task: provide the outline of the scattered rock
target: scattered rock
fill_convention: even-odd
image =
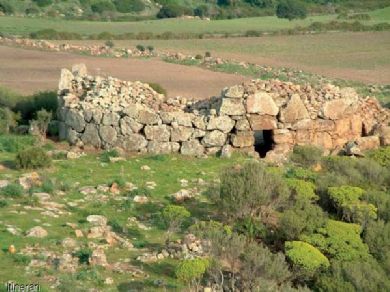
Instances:
[[[48,234],[48,232],[43,228],[39,226],[37,226],[32,228],[26,232],[26,236],[29,237],[43,238],[47,236]]]

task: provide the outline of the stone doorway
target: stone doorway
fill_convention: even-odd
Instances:
[[[254,131],[255,144],[254,144],[256,153],[259,153],[260,157],[263,158],[266,156],[267,152],[273,149],[274,145],[273,135],[273,131],[271,130],[260,130],[258,131]]]

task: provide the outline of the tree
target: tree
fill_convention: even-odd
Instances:
[[[200,280],[201,280],[208,267],[209,263],[207,259],[195,258],[197,259],[182,260],[175,270],[176,277],[181,281],[185,283],[189,286],[189,291],[199,291]]]
[[[0,133],[7,134],[9,133],[11,129],[16,127],[20,118],[21,117],[19,113],[15,113],[8,108],[6,107],[4,108],[0,108]]]
[[[306,6],[301,2],[297,0],[282,0],[277,6],[276,13],[277,17],[281,18],[285,18],[289,20],[298,19],[298,18],[302,19],[306,18],[307,14]]]
[[[249,163],[238,169],[229,169],[224,172],[221,177],[221,182],[219,192],[219,196],[217,199],[218,206],[222,213],[229,219],[235,220],[251,217],[259,217],[266,218],[271,211],[276,209],[283,205],[287,200],[289,196],[289,191],[285,183],[280,175],[275,173],[269,172],[263,164],[257,163]]]
[[[189,218],[191,214],[190,213],[185,207],[174,205],[167,205],[163,210],[161,215],[167,227],[168,231],[168,241],[170,238],[170,234],[179,230],[181,227],[185,219]]]

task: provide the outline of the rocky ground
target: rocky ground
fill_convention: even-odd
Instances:
[[[166,203],[172,202],[185,205],[197,219],[202,217],[207,208],[207,198],[202,195],[208,184],[217,178],[217,174],[223,167],[244,161],[245,157],[236,157],[229,160],[210,157],[201,159],[187,158],[176,156],[155,156],[113,157],[73,151],[52,149],[48,152],[55,159],[54,164],[50,169],[38,171],[16,171],[10,163],[14,154],[3,151],[0,155],[1,168],[0,173],[0,244],[1,248],[0,264],[9,268],[0,270],[0,281],[35,282],[50,290],[67,288],[73,290],[92,288],[96,291],[127,291],[133,289],[179,289],[172,270],[177,261],[184,258],[203,256],[202,243],[190,234],[177,233],[166,243],[166,230],[162,225],[159,213]],[[16,186],[21,186],[21,192],[15,190]]]

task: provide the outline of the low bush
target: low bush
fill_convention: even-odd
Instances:
[[[162,85],[158,83],[155,83],[151,82],[153,83],[148,83],[151,88],[158,93],[167,96],[167,91]]]
[[[6,152],[15,153],[23,150],[29,147],[30,147],[36,143],[36,138],[32,136],[27,135],[23,136],[7,135],[0,135],[0,152]]]
[[[303,270],[306,273],[313,274],[319,270],[326,269],[330,267],[330,263],[326,256],[319,251],[318,249],[311,245],[305,242],[299,241],[287,241],[285,244],[286,256],[293,264],[296,267]]]
[[[140,52],[144,52],[146,50],[144,45],[137,44],[139,45],[136,46],[137,50],[139,50]]]
[[[320,161],[322,156],[323,152],[322,150],[314,146],[302,146],[298,145],[294,147],[294,148],[290,158],[292,162],[296,163],[305,167],[309,167],[312,166]]]
[[[144,196],[148,197],[151,196],[151,192],[148,188],[142,187],[135,189],[129,192],[128,195],[129,198],[132,198],[136,196]]]
[[[112,40],[108,40],[105,42],[105,46],[109,48],[113,48],[115,45],[113,41]]]
[[[9,205],[8,201],[4,200],[5,199],[0,199],[0,208],[3,208],[8,206]]]
[[[92,254],[92,250],[88,248],[81,248],[81,249],[75,252],[74,255],[75,256],[80,259],[79,260],[80,264],[89,264],[89,260]]]
[[[9,197],[18,197],[22,196],[23,192],[23,188],[21,185],[14,183],[10,183],[12,184],[9,184],[3,188],[0,189],[0,195],[6,196]]]
[[[110,162],[110,158],[113,157],[119,157],[119,154],[117,150],[113,149],[114,150],[107,150],[103,152],[100,156],[100,158],[101,162],[105,162],[106,163]]]
[[[15,161],[16,163],[16,167],[20,169],[33,169],[49,167],[51,165],[52,161],[51,159],[43,149],[39,147],[32,147],[21,151],[17,153]]]

